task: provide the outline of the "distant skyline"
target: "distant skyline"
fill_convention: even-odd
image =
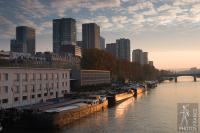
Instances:
[[[200,68],[200,64],[199,60],[200,54],[200,0],[44,0],[0,0],[0,50],[9,50],[10,46],[10,39],[15,38],[15,27],[23,25],[32,27],[36,29],[36,51],[52,51],[52,20],[63,17],[76,19],[77,23],[77,36],[78,40],[81,40],[82,23],[94,22],[101,26],[101,34],[106,40],[106,44],[114,42],[120,38],[129,38],[131,41],[131,51],[138,48],[149,52],[149,60],[153,60],[156,67],[160,69],[164,69],[187,68],[196,67]]]

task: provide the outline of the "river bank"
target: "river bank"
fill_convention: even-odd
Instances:
[[[79,93],[79,95],[75,94],[66,96],[69,97],[73,98],[67,102],[67,100],[63,99],[51,101],[52,103],[49,102],[45,103],[38,104],[25,107],[16,108],[5,110],[4,118],[2,122],[3,126],[9,128],[11,124],[11,126],[16,128],[17,127],[26,128],[33,127],[38,128],[38,127],[42,129],[43,128],[49,129],[50,128],[58,128],[63,127],[68,124],[73,122],[76,120],[81,118],[98,111],[108,106],[114,106],[114,105],[124,101],[129,98],[140,95],[140,93],[147,91],[146,85],[140,84],[128,84],[125,86],[118,87],[113,90],[109,90],[108,92],[103,95],[99,95],[98,92],[95,98],[88,101],[92,101],[87,105],[89,96],[93,95],[95,94],[90,92],[88,95],[85,91],[85,93]],[[105,104],[99,101],[102,101],[99,96],[97,99],[98,95],[102,97],[107,97],[107,102],[105,98]],[[3,112],[4,114],[4,109],[1,113]]]

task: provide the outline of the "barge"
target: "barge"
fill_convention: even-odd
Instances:
[[[108,104],[109,106],[113,106],[116,105],[116,104],[121,102],[125,100],[134,96],[134,92],[131,90],[127,91],[129,92],[116,92],[108,94],[107,98],[108,100]]]
[[[73,105],[50,109],[39,112],[33,113],[32,116],[31,120],[33,123],[37,123],[37,125],[35,125],[35,128],[61,128],[68,124],[69,124],[81,118],[93,113],[106,109],[108,105],[108,101],[106,100],[102,102],[101,102],[94,100],[88,100],[82,103],[77,103],[73,104]]]
[[[18,111],[20,115],[14,117],[16,117],[17,118],[12,118],[12,125],[7,125],[7,128],[11,127],[14,128],[24,128],[45,129],[56,129],[61,128],[77,120],[87,116],[93,113],[106,109],[108,106],[108,101],[106,98],[102,98],[99,96],[94,96],[86,98],[72,101],[71,103],[67,102],[61,102],[54,104],[39,105],[34,105],[22,108]]]
[[[141,84],[131,84],[133,85],[129,85],[129,89],[133,90],[134,92],[134,96],[138,96],[137,95],[142,93],[145,91],[147,90],[145,89],[147,89],[145,85]]]
[[[148,88],[153,89],[151,88],[156,88],[157,86],[157,82],[155,81],[146,81],[146,84]]]

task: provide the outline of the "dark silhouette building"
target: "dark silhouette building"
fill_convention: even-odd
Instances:
[[[18,51],[17,42],[16,44],[16,39],[11,39],[10,42],[10,51],[13,52],[17,52]]]
[[[101,35],[100,37],[100,49],[105,50],[105,37],[104,39]]]
[[[127,60],[130,61],[130,40],[129,39],[121,38],[122,39],[118,39],[117,38],[116,43],[118,46],[118,58],[123,60]]]
[[[59,54],[67,54],[68,52],[68,46],[66,45],[74,45],[75,47],[77,38],[76,36],[77,32],[76,34],[76,20],[71,18],[60,18],[62,19],[57,19],[53,20],[53,52]]]
[[[77,41],[77,47],[78,45],[81,49],[82,47],[82,43],[83,45],[82,41]]]
[[[83,49],[96,48],[100,49],[100,27],[95,23],[86,23],[88,24],[83,24],[82,27],[82,36],[83,46],[82,44],[83,48],[82,46]]]
[[[22,26],[18,26],[20,27],[16,27],[16,40],[12,39],[11,42],[10,47],[12,52],[19,52],[28,53],[35,54],[35,29],[31,28],[32,27]]]
[[[113,55],[113,56],[117,58],[118,56],[118,45],[115,43],[109,43],[111,44],[107,44],[106,47],[106,51]]]

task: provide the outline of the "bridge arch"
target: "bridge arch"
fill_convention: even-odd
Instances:
[[[185,76],[190,77],[188,76],[193,77],[195,83],[197,81],[197,77],[200,77],[200,74],[195,74],[191,73],[193,74],[174,74],[168,75],[164,75],[161,77],[160,78],[161,81],[167,80],[171,80],[172,82],[173,78],[175,82],[178,82],[178,79],[177,81],[178,77],[185,77],[187,77]]]
[[[178,82],[178,78],[189,77],[193,78],[193,81],[196,82],[197,80],[197,76],[195,75],[177,75],[179,76],[175,76],[174,79],[175,82]]]

